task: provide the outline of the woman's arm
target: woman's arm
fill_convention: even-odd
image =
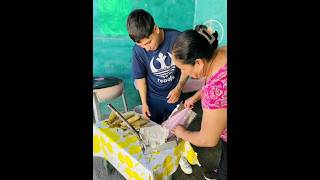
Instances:
[[[203,113],[201,126],[201,130],[196,132],[185,130],[185,128],[181,126],[176,126],[178,127],[174,128],[172,132],[178,137],[195,145],[201,147],[212,147],[217,145],[219,141],[220,137],[227,125],[227,109],[203,109]]]

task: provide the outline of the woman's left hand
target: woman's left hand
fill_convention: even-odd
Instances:
[[[183,134],[183,133],[187,131],[183,126],[179,125],[177,126],[171,130],[172,133],[176,135],[176,137],[181,138]]]

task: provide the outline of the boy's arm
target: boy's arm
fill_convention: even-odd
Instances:
[[[139,92],[142,104],[142,112],[146,117],[151,116],[147,102],[147,90],[146,79],[144,78],[140,78],[142,79],[135,79],[136,85]]]

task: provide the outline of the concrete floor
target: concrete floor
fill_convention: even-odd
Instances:
[[[94,157],[93,162],[93,180],[124,180],[125,178],[115,169],[110,164],[108,165],[104,165],[103,159]],[[183,173],[180,167],[177,170],[172,176],[172,180],[203,180],[204,178],[201,172],[201,170],[199,166],[195,165],[196,166],[192,166],[193,170],[193,173],[189,175]],[[221,152],[221,144],[219,143],[216,147],[212,149],[213,150],[209,153],[201,148],[196,151],[199,155],[204,155],[207,157],[203,160],[205,161],[212,162],[217,168],[219,163]],[[200,101],[195,104],[193,111],[194,110],[197,114],[197,115],[193,122],[190,125],[188,129],[192,131],[196,131],[200,130],[202,117],[201,103]],[[189,97],[193,94],[190,93],[185,96]]]

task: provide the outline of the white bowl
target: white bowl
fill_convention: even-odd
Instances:
[[[133,111],[137,113],[142,114],[142,105],[137,105],[139,106],[135,106],[133,110]]]
[[[93,92],[95,92],[98,98],[98,101],[101,102],[105,100],[111,100],[116,98],[117,97],[121,96],[122,93],[124,89],[123,82],[120,83],[120,84],[113,86],[105,88],[98,89],[94,89]]]

